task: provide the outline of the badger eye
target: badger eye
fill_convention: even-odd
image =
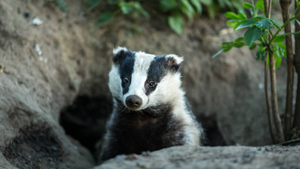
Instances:
[[[157,84],[155,82],[151,81],[148,83],[149,87],[153,87]]]
[[[125,84],[129,83],[129,79],[128,78],[124,78],[123,80]]]

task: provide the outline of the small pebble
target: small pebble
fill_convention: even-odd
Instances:
[[[37,26],[42,24],[44,22],[37,17],[35,17],[32,21],[33,26],[34,25],[38,25]]]
[[[37,43],[34,48],[35,50],[38,54],[40,57],[42,54],[42,52],[40,47]],[[43,59],[40,58],[41,62]]]

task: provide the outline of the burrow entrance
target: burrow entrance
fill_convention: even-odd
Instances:
[[[59,121],[68,135],[72,136],[72,137],[80,142],[80,143],[91,151],[94,156],[96,152],[96,148],[95,144],[101,140],[105,132],[105,128],[106,122],[110,115],[112,111],[112,105],[110,99],[103,97],[93,97],[82,95],[84,96],[79,96],[74,100],[73,104],[63,109],[61,113]]]

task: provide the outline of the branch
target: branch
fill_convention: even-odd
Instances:
[[[293,52],[293,47],[291,34],[287,36],[285,36],[286,47],[287,55],[287,71],[288,75],[287,79],[286,96],[286,102],[284,118],[284,130],[285,138],[288,138],[288,136],[292,128],[292,122],[293,102],[293,85],[294,79]],[[288,22],[290,18],[289,13],[289,6],[291,2],[291,0],[280,0],[280,4],[282,9],[282,12],[283,22],[287,22],[287,23],[284,28],[285,29],[285,33],[287,34],[291,33],[291,26],[290,22]]]
[[[297,90],[296,103],[294,116],[293,127],[296,128],[296,127],[300,128],[300,35],[295,35],[295,50],[294,63],[296,71],[298,75]],[[295,20],[295,30],[296,32],[300,31],[300,26]],[[300,14],[299,10],[297,10],[296,15],[298,20],[300,19],[299,14]],[[295,1],[295,8],[297,9],[300,7],[297,7],[297,3]]]

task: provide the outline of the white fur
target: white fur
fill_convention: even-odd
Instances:
[[[179,63],[183,62],[184,58],[183,60],[183,57],[180,57],[174,54],[170,54],[166,56],[166,58],[170,58],[170,57],[175,59],[177,64],[181,64]]]
[[[113,97],[114,98],[118,98],[116,99],[122,100],[123,94],[122,95],[123,91],[121,84],[122,80],[121,79],[118,71],[118,67],[116,65],[112,65],[111,71],[109,73],[109,81],[108,85]]]
[[[124,47],[118,47],[114,49],[113,50],[113,55],[115,55],[119,53],[119,52],[123,50],[123,51],[127,52],[125,51],[128,51],[128,49]]]

